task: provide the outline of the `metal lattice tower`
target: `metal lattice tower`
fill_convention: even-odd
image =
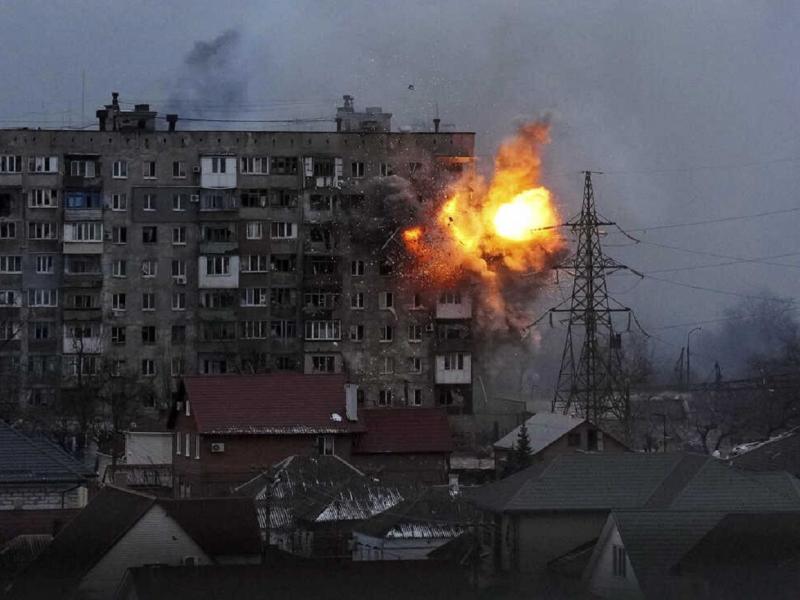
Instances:
[[[608,418],[613,418],[628,422],[628,386],[623,377],[621,355],[621,335],[614,332],[612,314],[616,312],[631,312],[627,307],[612,308],[607,290],[606,275],[626,267],[603,255],[598,227],[616,224],[598,220],[590,171],[586,171],[582,208],[579,216],[566,224],[577,237],[576,253],[561,267],[573,272],[574,279],[569,308],[552,308],[551,313],[567,313],[567,334],[552,408],[553,412],[574,413],[596,423]]]

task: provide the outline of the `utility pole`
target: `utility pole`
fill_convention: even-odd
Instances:
[[[697,331],[702,330],[702,327],[695,327],[687,334],[686,357],[686,385],[688,389],[691,385],[691,373],[690,350],[690,344],[691,334]]]
[[[613,313],[627,313],[630,324],[631,310],[612,299],[607,292],[606,275],[624,269],[636,272],[604,255],[600,243],[599,227],[616,225],[612,222],[599,220],[595,205],[591,175],[592,171],[585,171],[584,192],[580,215],[566,224],[578,238],[576,252],[563,267],[571,271],[574,278],[569,308],[552,307],[550,314],[566,313],[567,317],[567,332],[552,410],[566,414],[573,412],[596,424],[609,417],[616,418],[628,428],[630,424],[629,389],[622,372],[621,349],[621,334],[615,333],[612,318]]]

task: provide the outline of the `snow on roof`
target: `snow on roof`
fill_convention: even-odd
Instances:
[[[532,452],[534,454],[542,450],[573,429],[585,422],[585,419],[557,413],[542,412],[534,415],[525,422],[530,439]],[[500,449],[511,449],[517,441],[521,426],[519,426],[494,443],[494,447]]]

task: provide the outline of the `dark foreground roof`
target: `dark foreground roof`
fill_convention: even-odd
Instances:
[[[484,486],[471,493],[470,498],[481,508],[496,512],[528,512],[561,510],[582,511],[597,511],[670,508],[680,510],[755,511],[794,510],[800,508],[800,487],[795,479],[786,473],[753,473],[731,467],[712,457],[686,453],[571,453],[558,456],[546,466],[535,465],[502,481]]]
[[[337,433],[362,430],[363,426],[358,422],[350,422],[345,417],[345,375],[312,375],[297,373],[274,373],[261,375],[190,376],[183,379],[191,411],[200,433],[235,435]]]
[[[0,483],[64,483],[69,482],[80,483],[94,477],[94,473],[55,444],[44,438],[28,436],[0,420]]]
[[[766,441],[747,451],[732,458],[730,463],[740,468],[757,471],[770,471],[781,470],[790,472],[796,476],[800,476],[800,431],[795,430]]]
[[[353,451],[362,454],[395,453],[447,453],[452,451],[453,444],[446,411],[440,408],[400,408],[396,409],[370,409],[361,411],[367,431],[362,435]]]
[[[362,600],[439,600],[449,598],[469,599],[477,597],[468,580],[468,575],[464,570],[435,561],[318,562],[309,560],[268,565],[134,568],[130,569],[118,592],[117,599],[173,600],[177,598],[190,598],[194,600],[216,600],[220,598],[237,598],[249,600],[337,600],[355,598]]]

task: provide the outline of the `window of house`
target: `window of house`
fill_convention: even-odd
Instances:
[[[5,274],[16,274],[22,272],[22,257],[20,256],[0,255],[0,273]]]
[[[252,189],[250,190],[242,190],[240,194],[240,203],[242,208],[263,208],[268,205],[269,191],[265,189],[262,190]]]
[[[266,339],[268,331],[267,321],[261,320],[248,320],[240,322],[240,335],[241,339]]]
[[[335,173],[335,162],[333,158],[315,158],[313,161],[313,177],[333,177]]]
[[[614,576],[625,578],[626,576],[626,552],[624,546],[614,545],[612,547],[612,572]]]
[[[414,293],[412,299],[412,304],[411,308],[416,310],[424,308],[422,302],[422,298],[420,294],[418,293]]]
[[[380,165],[380,172],[381,176],[385,176],[384,177],[393,175],[393,169],[391,164],[390,163],[382,162]]]
[[[457,352],[459,353],[449,353],[444,355],[444,370],[464,370],[464,353]]]
[[[288,157],[274,156],[270,158],[270,172],[273,174],[297,174],[298,170],[298,157]]]
[[[287,320],[273,320],[270,325],[271,335],[273,338],[280,339],[288,339],[297,337],[297,325],[295,321]]]
[[[172,166],[172,178],[186,178],[186,163],[183,161],[173,161]]]
[[[422,326],[417,324],[410,324],[408,327],[408,336],[409,342],[420,342],[422,339]]]
[[[391,406],[393,398],[392,389],[380,389],[378,397],[378,406]]]
[[[329,341],[341,339],[341,321],[337,319],[332,320],[307,320],[305,323],[305,340]]]
[[[0,222],[0,239],[12,239],[16,238],[16,222]]]
[[[351,276],[363,276],[365,273],[365,262],[362,260],[352,260],[351,263]]]
[[[389,309],[394,307],[394,301],[393,292],[380,292],[378,297],[379,301],[379,308],[384,310]]]
[[[90,294],[74,294],[74,293],[67,296],[68,302],[68,306],[75,309],[92,309],[97,307],[97,301],[96,297]]]
[[[143,211],[156,211],[156,195],[153,193],[145,193],[143,197]]]
[[[55,330],[55,323],[47,321],[39,321],[31,323],[30,334],[34,340],[44,340],[51,339]]]
[[[440,294],[439,304],[462,304],[462,298],[460,292],[448,292]]]
[[[350,325],[349,332],[349,336],[351,341],[362,341],[364,337],[364,324],[354,324]]]
[[[112,171],[112,178],[128,178],[128,165],[127,161],[123,160],[117,160],[113,162]]]
[[[257,288],[241,288],[241,306],[245,307],[250,306],[267,306],[267,288],[259,287]]]
[[[111,195],[111,207],[112,211],[127,211],[127,194],[123,193],[115,193]]]
[[[421,357],[411,356],[413,357],[409,357],[408,362],[409,372],[417,374],[422,373],[423,369],[423,363]]]
[[[411,395],[410,402],[412,406],[421,406],[423,402],[422,401],[422,390],[418,388],[411,389]]]
[[[151,325],[141,326],[141,339],[142,343],[147,345],[151,345],[156,343],[156,327]]]
[[[245,255],[241,257],[240,268],[241,272],[245,273],[268,272],[268,257],[265,255]]]
[[[235,230],[232,226],[224,225],[201,225],[201,237],[203,241],[219,243],[228,243],[236,240]]]
[[[171,263],[171,276],[175,278],[186,277],[186,261],[182,259],[173,259]]]
[[[116,311],[122,311],[126,310],[126,293],[113,293],[112,296],[112,309]]]
[[[57,208],[58,204],[58,190],[47,188],[36,188],[29,191],[28,198],[28,204],[29,208]]]
[[[72,159],[70,162],[70,176],[77,177],[92,178],[96,176],[96,164],[94,160],[76,159]]]
[[[146,179],[154,179],[157,177],[156,172],[156,161],[143,161],[143,177]]]
[[[58,290],[52,289],[30,289],[28,292],[28,305],[32,307],[53,307],[58,305]],[[2,304],[2,294],[0,291],[0,304]]]
[[[293,239],[297,237],[297,226],[295,223],[283,222],[276,222],[274,221],[270,223],[270,235],[271,239]]]
[[[270,255],[270,269],[272,272],[289,273],[296,271],[296,255]]]
[[[172,211],[186,211],[189,200],[189,194],[176,192],[177,193],[173,193],[172,200]]]
[[[203,291],[200,296],[200,305],[205,308],[216,309],[225,309],[234,307],[236,303],[235,291]]]
[[[29,159],[29,171],[39,173],[58,173],[58,156],[31,156]]]
[[[57,224],[53,222],[32,222],[28,224],[28,238],[34,240],[40,240],[57,239]],[[101,224],[96,224],[99,229]]]
[[[141,375],[144,376],[152,377],[156,375],[156,362],[152,359],[141,359]]]
[[[351,309],[357,310],[364,309],[364,292],[356,292],[351,295]]]
[[[312,371],[316,373],[335,373],[335,356],[331,355],[312,355],[311,362]]]
[[[157,226],[142,226],[142,242],[146,244],[152,244],[157,243]]]
[[[186,309],[186,292],[172,292],[172,311],[182,311]]]
[[[270,191],[269,197],[271,206],[277,208],[293,208],[297,206],[297,192],[290,189],[274,189]]]
[[[186,325],[173,325],[171,328],[171,344],[181,344],[185,343],[186,337]]]
[[[351,164],[351,176],[361,178],[359,177],[364,177],[365,173],[365,163],[361,161],[352,161]]]
[[[246,222],[246,239],[250,240],[263,239],[263,226],[262,222],[255,221],[257,222]]]
[[[0,340],[5,341],[12,341],[20,338],[21,324],[13,321],[0,321]]]
[[[152,292],[144,292],[142,295],[142,311],[151,311],[155,310],[155,294]]]
[[[158,264],[157,259],[143,259],[141,266],[141,271],[142,277],[147,278],[154,278],[157,274],[157,268]]]
[[[385,260],[380,263],[379,268],[379,274],[382,276],[389,276],[393,274],[394,270],[394,265],[391,261]]]
[[[226,157],[212,157],[212,165],[211,172],[215,174],[226,173]]]
[[[175,436],[175,441],[176,455],[180,455],[182,450],[181,449],[182,432],[176,432]]]
[[[112,344],[117,345],[124,345],[126,341],[126,328],[123,326],[111,326],[111,340]]]
[[[328,435],[322,435],[317,437],[318,453],[321,455],[334,455],[334,436]]]
[[[36,255],[36,274],[54,274],[54,255]]]
[[[202,339],[206,341],[228,341],[236,339],[236,323],[228,321],[210,321],[202,323]]]
[[[380,334],[379,341],[384,342],[390,342],[393,340],[394,330],[393,326],[387,324],[380,327]]]
[[[112,242],[115,244],[127,244],[127,227],[121,226],[116,226],[112,228]]]
[[[311,308],[324,308],[331,309],[336,308],[338,304],[339,294],[334,292],[324,291],[319,290],[305,293],[304,296],[304,306]]]
[[[112,276],[118,278],[125,278],[127,275],[127,261],[123,259],[117,259],[112,262]]]
[[[331,211],[333,207],[333,196],[325,195],[314,194],[310,196],[310,202],[309,206],[311,211]]]
[[[0,290],[0,306],[19,306],[21,303],[21,297],[20,293],[15,290]]]
[[[598,439],[599,437],[598,430],[592,429],[587,431],[587,449],[590,451],[594,451],[598,450]]]
[[[184,374],[185,368],[184,359],[181,357],[173,357],[171,360],[171,376],[176,377]],[[198,438],[199,441],[199,435]]]
[[[172,228],[172,245],[186,245],[186,226],[177,226]]]
[[[244,156],[240,158],[240,172],[245,175],[268,174],[269,172],[269,158],[265,156]]]

